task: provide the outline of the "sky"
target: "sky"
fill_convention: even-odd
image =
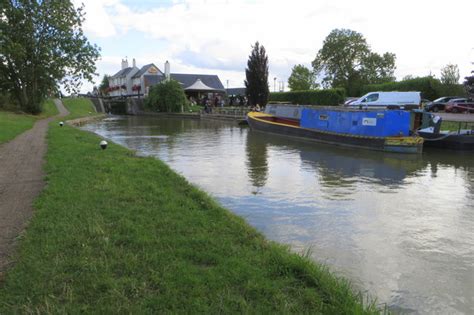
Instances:
[[[363,34],[372,51],[379,53],[390,52],[396,55],[396,77],[401,80],[405,75],[424,76],[431,74],[440,79],[441,68],[449,64],[455,64],[459,67],[461,80],[474,69],[474,39],[472,32],[474,1],[462,0],[441,1],[409,0],[388,1],[304,0],[281,1],[277,0],[136,0],[73,0],[76,6],[84,5],[86,14],[83,29],[89,41],[101,47],[101,57],[96,63],[98,76],[94,84],[99,84],[104,74],[112,75],[119,71],[122,59],[127,58],[130,66],[134,57],[138,67],[152,63],[164,72],[164,64],[168,59],[173,73],[217,74],[225,87],[244,87],[246,64],[253,44],[257,41],[265,47],[269,60],[269,83],[271,91],[286,83],[294,65],[301,64],[311,68],[311,64],[326,37],[333,29],[340,28],[350,29]],[[92,83],[84,83],[81,92],[92,91]]]

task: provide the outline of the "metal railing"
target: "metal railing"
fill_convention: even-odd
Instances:
[[[204,109],[201,113],[202,115],[206,115],[218,117],[240,119],[245,119],[247,114],[247,113],[251,111],[251,109],[247,107],[212,107],[207,113]]]

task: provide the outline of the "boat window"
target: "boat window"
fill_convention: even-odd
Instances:
[[[327,121],[328,119],[328,115],[324,115],[323,114],[319,115],[319,120],[323,120]]]
[[[369,102],[377,101],[379,97],[379,94],[377,93],[373,93],[375,94],[371,94],[367,96],[366,101]]]

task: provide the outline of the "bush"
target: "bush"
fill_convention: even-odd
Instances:
[[[379,91],[420,91],[422,95],[422,98],[433,100],[442,96],[464,96],[465,92],[462,85],[450,85],[442,84],[439,80],[432,77],[422,77],[413,79],[405,80],[398,82],[392,82],[380,84],[372,84],[363,86],[362,91],[362,95],[370,92]]]
[[[15,101],[8,92],[0,92],[0,109],[7,110],[18,110],[19,108]]]
[[[152,110],[158,110],[162,112],[180,112],[187,107],[187,100],[183,89],[178,81],[172,80],[164,81],[150,88],[149,94],[147,98],[145,98],[145,106]]]
[[[304,91],[300,91],[280,92],[270,93],[269,102],[288,102],[293,104],[316,105],[338,105],[343,103],[345,98],[345,90],[342,88],[336,88],[334,89],[310,90]]]

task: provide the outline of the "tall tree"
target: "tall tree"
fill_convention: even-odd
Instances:
[[[360,88],[365,84],[390,82],[395,80],[394,74],[395,64],[395,55],[391,53],[386,53],[380,55],[371,51],[363,35],[352,30],[344,29],[334,29],[326,38],[323,43],[323,47],[319,50],[312,64],[316,75],[323,75],[323,85],[327,87],[341,87],[345,88],[348,95],[355,96],[360,93]]]
[[[105,95],[104,96],[109,94],[108,90],[109,86],[109,80],[110,76],[106,74],[105,74],[99,86],[99,91],[101,95]]]
[[[245,85],[246,87],[246,94],[251,105],[258,105],[265,106],[268,100],[269,91],[268,80],[268,58],[264,46],[261,46],[258,41],[252,46],[252,50],[247,64]]]
[[[92,75],[95,70],[95,62],[99,56],[99,48],[89,43],[82,30],[82,24],[84,20],[83,7],[75,8],[71,1],[63,0],[50,0],[46,1],[36,0],[0,0],[0,84],[2,91],[10,92],[19,104],[22,110],[35,114],[40,112],[42,100],[46,97],[61,84],[70,92],[75,92],[80,86],[83,79],[92,81]]]
[[[442,68],[441,71],[441,79],[440,79],[443,84],[453,85],[455,84],[459,84],[460,75],[458,66],[453,64],[449,64]]]
[[[313,72],[309,69],[303,65],[299,64],[300,65],[296,65],[292,68],[292,72],[288,80],[288,84],[289,88],[293,91],[302,90],[308,90],[316,88],[319,85],[315,81],[315,77]]]

